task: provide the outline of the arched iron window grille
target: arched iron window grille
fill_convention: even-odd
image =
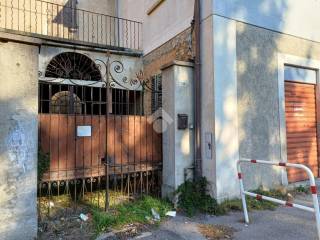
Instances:
[[[45,77],[52,78],[74,79],[79,80],[83,80],[98,81],[102,80],[100,71],[98,67],[90,58],[85,55],[79,53],[73,52],[66,52],[58,55],[53,58],[48,65],[45,73]]]

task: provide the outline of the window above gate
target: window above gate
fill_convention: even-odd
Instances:
[[[52,78],[72,79],[79,80],[99,81],[102,80],[101,74],[96,64],[88,57],[86,55],[74,52],[66,52],[58,55],[53,58],[48,65],[46,69],[45,77]]]

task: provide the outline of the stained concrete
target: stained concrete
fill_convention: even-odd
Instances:
[[[38,86],[38,47],[24,44],[9,42],[1,42],[0,47],[0,154],[0,216],[1,220],[0,229],[0,239],[34,239],[37,234],[37,214],[36,199],[37,177],[37,145],[38,141],[37,136]]]

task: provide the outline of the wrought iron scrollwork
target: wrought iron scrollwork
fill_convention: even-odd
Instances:
[[[98,59],[98,58],[93,61],[88,55],[74,52],[67,52],[58,55],[51,60],[46,69],[45,73],[39,72],[39,77],[41,78],[45,77],[45,81],[50,82],[62,83],[67,80],[74,85],[79,85],[78,80],[89,81],[84,85],[91,86],[100,83],[99,86],[104,87],[115,88],[119,87],[123,89],[130,90],[149,91],[156,92],[152,85],[152,79],[148,78],[145,78],[143,70],[139,70],[132,76],[127,75],[125,67],[122,61],[118,60],[112,60],[112,59],[109,53],[106,60]]]

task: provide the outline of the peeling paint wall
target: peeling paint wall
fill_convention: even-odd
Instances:
[[[38,100],[38,46],[33,46],[9,42],[7,43],[0,43],[0,143],[0,207],[1,211],[0,238],[8,240],[15,239],[33,239],[37,233],[36,183],[37,165],[37,112],[38,108],[37,104]]]

